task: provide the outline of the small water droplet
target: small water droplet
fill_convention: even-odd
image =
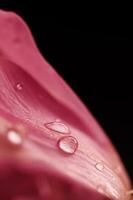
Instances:
[[[78,143],[77,139],[72,136],[66,136],[61,138],[60,138],[58,142],[58,145],[59,149],[60,149],[64,152],[68,154],[74,154],[78,147]]]
[[[103,171],[104,167],[103,163],[102,162],[98,162],[98,164],[97,162],[95,166],[97,170],[102,171]]]
[[[20,133],[15,130],[9,130],[7,133],[7,138],[10,143],[17,145],[21,145],[22,143],[22,138],[20,134],[18,134]]]
[[[18,91],[19,90],[22,90],[23,88],[22,84],[21,83],[17,83],[16,87]]]
[[[70,134],[70,131],[68,127],[64,124],[58,121],[54,121],[56,122],[52,122],[44,124],[47,129],[58,132],[64,134]]]

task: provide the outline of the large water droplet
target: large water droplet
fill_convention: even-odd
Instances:
[[[60,138],[58,142],[58,145],[59,149],[60,149],[64,152],[68,154],[74,154],[78,147],[78,143],[77,139],[72,136],[66,136],[61,138]]]
[[[7,134],[7,138],[9,142],[15,145],[21,145],[23,140],[21,136],[21,134],[18,134],[20,133],[15,130],[8,130]]]
[[[44,124],[46,128],[48,128],[50,130],[58,132],[64,134],[70,134],[70,131],[68,127],[64,124],[58,121],[54,121],[56,122],[52,122]]]
[[[22,84],[21,83],[17,83],[16,87],[18,91],[19,90],[22,90],[23,88]]]
[[[104,167],[103,163],[102,162],[98,162],[98,164],[97,162],[95,166],[97,170],[102,171],[103,171]]]

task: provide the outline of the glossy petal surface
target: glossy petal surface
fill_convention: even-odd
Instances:
[[[105,134],[103,130],[98,124],[92,115],[69,87],[42,56],[36,46],[33,38],[27,26],[19,16],[11,12],[0,11],[0,103],[0,114],[2,118],[0,120],[1,153],[0,162],[0,184],[1,188],[0,193],[3,199],[8,197],[8,195],[17,200],[26,198],[33,199],[49,199],[49,200],[72,199],[79,200],[83,198],[93,200],[117,199],[122,200],[127,199],[126,191],[130,189],[130,183],[127,175],[119,157],[116,151]],[[61,123],[66,125],[71,134],[78,142],[78,147],[74,154],[69,156],[60,152],[56,145],[62,136],[62,132],[49,129],[44,125],[55,121],[59,118]],[[8,128],[16,126],[16,124],[20,124],[25,131],[25,135],[23,145],[18,149],[11,148],[6,141],[5,135]],[[43,195],[42,187],[47,189]],[[7,185],[10,191],[6,194]],[[8,182],[5,175],[8,172]],[[30,181],[25,185],[26,180]]]

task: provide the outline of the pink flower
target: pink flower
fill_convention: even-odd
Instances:
[[[41,55],[27,26],[21,18],[15,14],[11,12],[0,11],[0,200],[79,200],[83,199],[88,200],[105,200],[109,199],[120,200],[126,200],[131,198],[128,192],[131,188],[130,181],[122,163],[116,151],[105,134],[92,115],[69,87]]]

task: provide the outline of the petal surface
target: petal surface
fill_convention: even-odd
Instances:
[[[75,188],[79,187],[86,198],[90,194],[92,200],[105,199],[116,199],[120,200],[128,199],[126,193],[130,188],[130,182],[123,165],[116,151],[102,129],[88,110],[70,88],[44,58],[43,58],[35,44],[34,40],[29,29],[23,20],[18,16],[11,12],[0,11],[0,86],[1,90],[0,95],[0,115],[12,124],[21,123],[26,129],[27,135],[21,151],[15,157],[15,164],[16,160],[23,165],[28,166],[27,162],[39,163],[38,166],[40,177],[43,174],[48,174],[47,177],[51,180],[53,172],[53,182],[55,183],[59,176],[59,189],[63,179],[66,183],[74,182]],[[53,131],[47,128],[45,125],[49,123],[57,121],[66,125],[70,131],[70,134],[78,140],[78,149],[73,155],[68,156],[58,150],[58,140],[65,134],[58,131]],[[2,152],[1,160],[10,160],[10,154],[8,150],[3,148]],[[65,199],[66,194],[62,188],[62,193],[57,194],[58,199]],[[35,176],[31,176],[36,179],[36,169],[32,168]],[[84,196],[77,195],[75,199],[80,199]],[[7,166],[6,162],[1,161],[3,166]],[[72,195],[69,199],[73,198],[74,193],[72,188]],[[57,197],[53,196],[49,198],[53,199]],[[7,167],[1,167],[2,170]],[[0,130],[2,134],[4,130]],[[21,167],[17,168],[21,171]],[[6,123],[5,128],[6,130],[7,125]],[[30,176],[28,169],[28,176]],[[9,171],[9,177],[11,174]]]

